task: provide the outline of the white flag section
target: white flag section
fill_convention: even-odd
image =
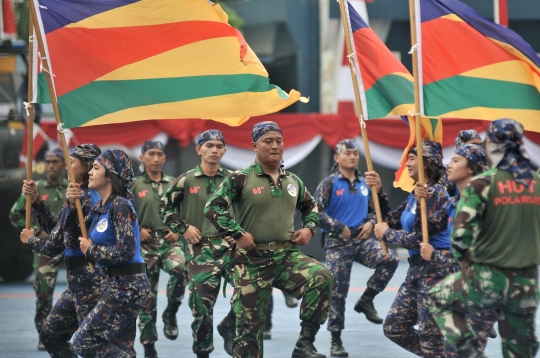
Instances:
[[[31,44],[33,53],[33,58],[28,60],[32,61],[32,92],[33,98],[27,102],[31,103],[37,103],[38,89],[38,66],[42,65],[38,59],[38,51],[39,53],[37,38],[34,27],[33,32],[29,39],[29,43]]]

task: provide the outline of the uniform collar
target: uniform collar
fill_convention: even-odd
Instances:
[[[194,176],[207,176],[202,170],[200,167],[200,165],[197,165],[194,170]],[[225,175],[224,170],[221,166],[220,166],[217,171],[216,176],[223,176]]]
[[[48,183],[45,178],[45,183],[46,183],[45,187],[54,187],[63,186],[67,187],[69,184],[68,180],[64,178],[63,178],[61,183],[60,184],[50,185]]]
[[[266,173],[260,164],[261,163],[255,162],[255,169],[256,175],[262,176],[263,175],[270,175]],[[280,166],[279,168],[278,166],[279,172],[279,176],[286,176],[290,174],[286,171]]]
[[[113,201],[117,196],[117,194],[112,193],[104,204],[102,203],[95,208],[94,210],[102,214],[107,212]]]
[[[143,179],[145,184],[148,184],[154,182],[153,180],[149,178],[146,172],[143,172],[141,175],[141,176]],[[159,182],[168,182],[172,180],[166,176],[166,175],[161,172],[162,178]]]
[[[361,175],[359,171],[360,170],[355,169],[355,181],[361,181],[362,176]],[[336,173],[337,173],[337,175],[338,179],[349,180],[349,179],[344,176],[338,169]]]

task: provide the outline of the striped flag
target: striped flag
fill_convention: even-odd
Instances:
[[[270,84],[267,72],[239,32],[227,24],[227,16],[220,6],[205,0],[110,0],[106,1],[80,0],[33,0],[44,36],[48,59],[54,80],[54,86],[64,127],[71,127],[161,119],[205,118],[236,126],[255,116],[276,112],[301,99],[299,92],[292,90],[288,94],[278,87]]]
[[[417,29],[420,28],[419,45],[420,71],[422,75],[423,107],[426,116],[490,120],[506,117],[520,121],[526,130],[540,132],[540,58],[528,43],[511,30],[487,20],[459,0],[416,0]]]

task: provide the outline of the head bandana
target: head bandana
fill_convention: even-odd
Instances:
[[[215,140],[220,141],[225,145],[225,142],[224,137],[221,131],[213,129],[200,133],[195,139],[196,145],[201,146],[205,143],[211,140]]]
[[[476,163],[485,169],[488,167],[487,162],[487,158],[486,153],[484,149],[481,145],[475,144],[464,144],[455,150],[455,154],[460,155]]]
[[[271,131],[275,131],[280,133],[283,134],[281,130],[278,125],[274,122],[270,121],[263,121],[265,122],[260,122],[254,125],[252,132],[252,141],[255,142],[261,137],[267,133]]]
[[[71,149],[70,156],[75,157],[81,160],[88,162],[92,164],[101,153],[101,151],[99,147],[93,144],[82,144],[78,145]]]
[[[335,150],[335,154],[338,154],[349,149],[354,149],[358,150],[358,148],[354,139],[345,139],[343,140],[342,140],[336,145]]]
[[[528,186],[533,178],[529,162],[530,160],[524,146],[524,130],[521,124],[511,119],[500,119],[491,123],[487,134],[488,138],[491,142],[491,155],[494,166],[503,171],[511,172],[517,182],[524,184]]]
[[[476,130],[463,130],[458,133],[458,135],[455,140],[456,149],[465,144],[469,141],[474,139],[478,139],[481,143],[482,140],[480,136]]]
[[[132,163],[128,156],[124,151],[120,150],[107,150],[99,156],[96,160],[98,162],[109,172],[118,175],[120,179],[126,190],[126,197],[131,201],[135,200],[129,188],[134,175],[132,167]]]
[[[45,154],[45,158],[49,156],[55,156],[59,158],[63,161],[65,161],[63,152],[61,148],[57,148],[53,150],[48,150]]]
[[[442,161],[443,159],[442,151],[442,147],[440,143],[433,141],[423,141],[423,157],[430,160],[434,164],[440,168],[444,168]],[[417,150],[416,145],[409,151],[413,154],[417,156]]]
[[[163,152],[165,151],[165,147],[163,143],[159,141],[153,141],[149,140],[145,142],[141,148],[141,154],[143,154],[149,150],[152,149],[157,149],[162,151]]]

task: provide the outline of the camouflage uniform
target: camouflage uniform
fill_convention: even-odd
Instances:
[[[133,196],[129,189],[133,174],[131,162],[125,152],[118,150],[107,150],[96,159],[110,175],[118,175],[126,192],[126,198],[112,193],[106,201],[95,206],[85,220],[92,243],[88,248],[85,255],[88,261],[96,263],[101,277],[102,296],[96,305],[80,325],[73,339],[73,345],[78,355],[85,357],[89,356],[134,357],[136,353],[133,347],[136,333],[136,321],[139,311],[148,305],[149,282],[144,270],[145,263],[140,254],[140,232],[136,214],[133,204]],[[68,219],[74,220],[76,213],[70,206]]]
[[[52,257],[34,253],[34,272],[35,278],[33,286],[37,297],[36,304],[35,327],[40,333],[41,327],[52,307],[52,298],[59,268],[63,258],[61,251]],[[63,179],[59,185],[52,186],[47,184],[46,180],[37,180],[36,183],[42,201],[55,213],[59,213],[64,202],[66,189],[68,184],[67,180]],[[13,206],[10,213],[10,220],[13,226],[21,230],[25,227],[26,205],[26,196],[23,194]],[[33,228],[36,235],[45,235],[47,231],[43,232],[37,221],[33,219],[31,227]]]
[[[213,308],[218,297],[222,278],[229,282],[232,257],[230,244],[218,234],[216,230],[203,215],[204,206],[209,198],[216,190],[230,171],[220,168],[214,177],[205,176],[200,166],[179,176],[171,187],[162,198],[160,205],[160,214],[164,223],[170,227],[173,232],[184,234],[190,224],[201,231],[202,240],[196,245],[188,244],[187,265],[190,280],[189,285],[190,290],[189,305],[194,319],[192,323],[193,341],[193,352],[197,354],[208,354],[214,350],[213,339]]]
[[[352,234],[350,240],[345,241],[339,236],[346,226],[340,221],[341,217],[331,217],[327,212],[334,190],[334,180],[347,181],[348,187],[348,192],[340,192],[339,196],[352,196],[359,197],[356,204],[362,204],[361,192],[364,196],[369,196],[368,207],[363,209],[370,216],[364,218],[365,222],[377,223],[374,215],[375,209],[371,193],[357,170],[355,180],[351,183],[339,170],[323,180],[317,188],[315,196],[320,215],[320,227],[327,233],[324,244],[325,258],[329,271],[333,273],[334,281],[328,325],[328,331],[338,332],[344,329],[345,301],[349,290],[351,269],[354,261],[370,268],[375,268],[375,272],[368,281],[367,287],[378,293],[384,290],[398,266],[399,260],[391,250],[386,256],[383,251],[381,242],[374,238],[368,238],[364,240],[356,238],[359,233],[358,227],[350,227]],[[351,207],[349,211],[359,215],[355,207]],[[359,184],[362,189],[358,191]]]
[[[169,243],[164,238],[168,230],[159,217],[158,205],[162,196],[171,186],[174,178],[163,174],[161,182],[154,182],[148,176],[145,172],[135,179],[132,185],[140,226],[151,230],[152,241],[141,242],[141,253],[147,265],[147,271],[151,289],[147,307],[141,311],[139,316],[140,342],[144,344],[151,344],[158,340],[156,328],[158,285],[161,268],[170,275],[167,285],[166,294],[169,302],[174,301],[181,302],[184,296],[186,284],[185,261],[184,254],[179,242]]]
[[[245,168],[235,172],[225,179],[206,205],[205,214],[222,236],[231,236],[237,240],[249,231],[255,238],[255,244],[262,246],[248,252],[237,247],[234,258],[234,288],[233,300],[236,317],[236,326],[237,334],[233,348],[235,357],[263,357],[263,332],[267,305],[274,286],[299,298],[303,297],[300,312],[300,319],[304,322],[320,325],[327,319],[332,289],[332,275],[319,262],[304,254],[293,244],[289,241],[294,231],[293,220],[295,207],[302,213],[303,227],[314,231],[318,223],[317,206],[301,180],[295,175],[280,168],[279,177],[276,184],[257,162]],[[236,221],[231,217],[227,210],[233,204]],[[268,245],[268,250],[261,247]]]

